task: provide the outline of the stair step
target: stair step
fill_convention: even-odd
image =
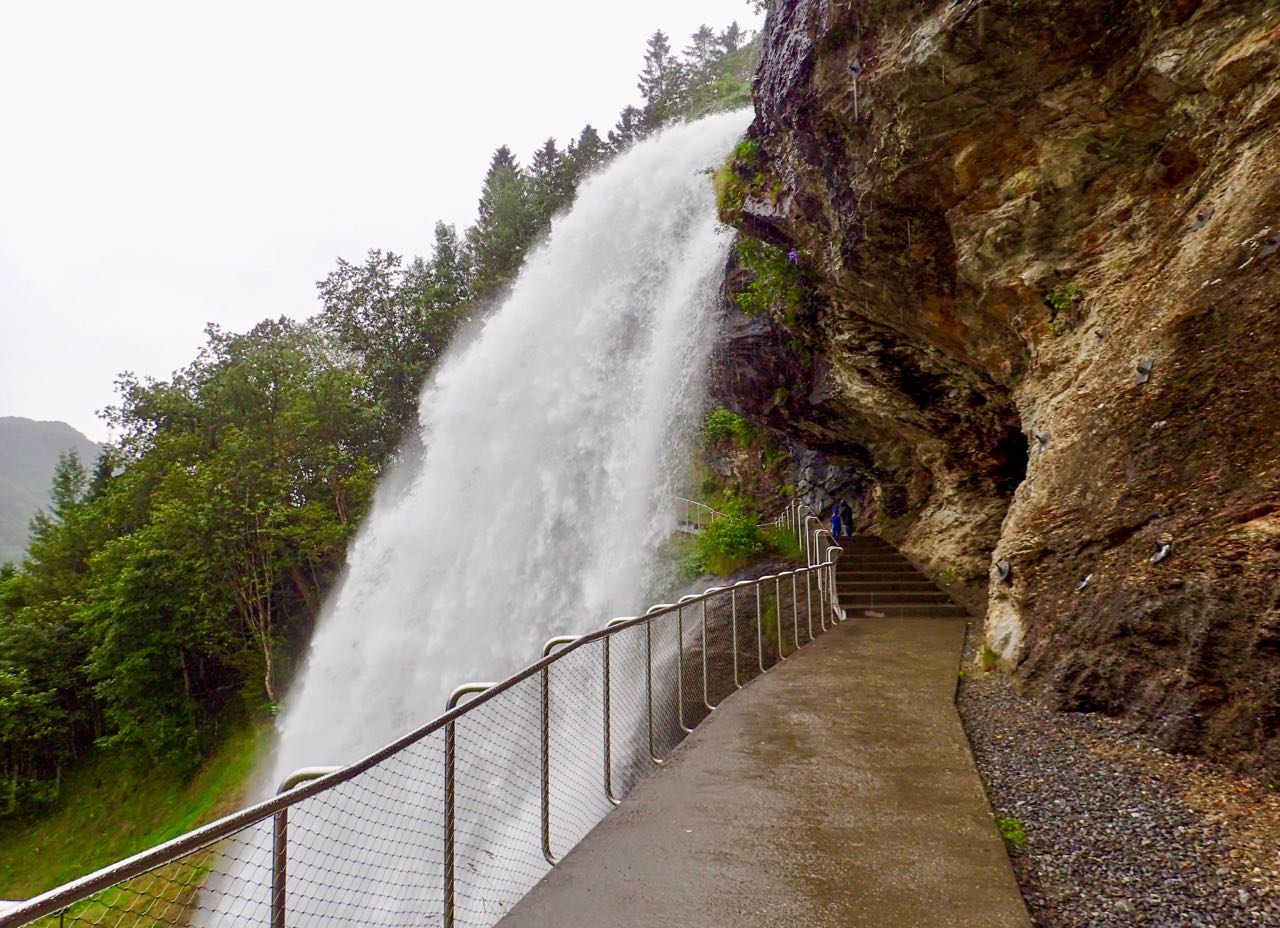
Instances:
[[[859,593],[850,593],[840,590],[840,599],[843,604],[855,606],[874,604],[879,603],[889,605],[929,604],[933,603],[952,604],[952,600],[944,593],[939,591],[903,593],[898,592],[882,593],[869,592]]]
[[[847,581],[837,578],[837,588],[842,592],[931,592],[938,589],[935,584],[927,580],[897,580],[881,581],[869,580]]]
[[[855,606],[849,606],[842,603],[851,618],[872,618],[876,616],[866,616],[867,612],[877,613],[887,617],[967,617],[968,613],[963,607],[953,604],[935,604]]]

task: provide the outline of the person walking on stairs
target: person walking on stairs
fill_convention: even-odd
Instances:
[[[844,537],[850,537],[853,533],[853,510],[847,500],[841,500],[840,507],[840,517]]]
[[[840,523],[841,507],[842,501],[837,501],[833,507],[831,514],[831,530],[832,536],[838,538],[840,534]]]

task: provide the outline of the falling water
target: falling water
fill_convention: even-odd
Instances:
[[[442,712],[448,692],[466,680],[497,680],[534,661],[548,636],[594,629],[611,616],[642,611],[660,545],[670,534],[673,514],[664,500],[686,480],[689,438],[698,414],[715,305],[730,237],[718,226],[708,169],[717,165],[745,127],[747,113],[733,113],[670,129],[632,149],[582,185],[572,211],[554,221],[549,239],[528,260],[511,294],[470,344],[446,361],[422,395],[419,412],[427,453],[385,486],[351,551],[345,578],[325,609],[301,677],[284,714],[272,783],[299,766],[347,763]]]
[[[747,113],[733,113],[670,129],[636,146],[582,185],[572,211],[554,221],[548,240],[530,256],[511,294],[471,341],[448,358],[422,394],[420,414],[425,451],[410,457],[385,481],[350,553],[346,575],[326,608],[283,718],[270,783],[303,766],[347,764],[442,713],[448,692],[464,681],[501,679],[535,662],[549,636],[599,629],[611,616],[641,613],[675,522],[671,496],[683,488],[703,398],[702,386],[729,237],[716,221],[710,173],[745,128]],[[444,924],[442,886],[457,886],[459,928],[488,926],[546,871],[539,836],[538,752],[539,678],[535,676],[470,712],[457,722],[457,880],[446,879],[442,801],[445,780],[441,732],[417,741],[355,778],[292,808],[288,841],[288,924]],[[640,769],[649,769],[654,713],[671,719],[678,635],[637,626],[612,638],[612,659],[585,648],[568,655],[550,673],[554,845],[563,853],[612,807],[602,788],[601,667],[613,666],[614,789],[625,791]],[[268,820],[223,843],[192,923],[204,926],[268,923],[272,826]]]
[[[717,223],[709,175],[745,127],[749,114],[736,112],[673,128],[636,146],[583,184],[571,211],[554,221],[548,240],[530,256],[511,294],[470,342],[447,358],[421,397],[422,447],[385,480],[349,556],[346,576],[330,599],[283,717],[270,784],[301,767],[348,764],[443,712],[446,695],[462,681],[499,680],[535,661],[549,636],[596,629],[612,616],[642,612],[675,520],[671,498],[686,482],[729,235]],[[349,782],[293,807],[288,845],[288,924],[441,924],[444,876],[442,743],[438,731]],[[546,871],[538,839],[539,807],[535,741],[539,699],[536,676],[458,721],[457,782],[471,804],[458,815],[458,924],[478,928],[491,923]],[[563,852],[611,808],[600,785],[600,740],[599,661],[583,650],[557,664],[556,716],[549,739],[556,756],[556,843]],[[638,769],[627,758],[649,761],[644,689],[656,679],[671,702],[677,640],[637,628],[614,643],[617,709],[609,729],[617,741],[616,786],[625,791]],[[268,923],[271,828],[265,821],[226,845],[204,883],[194,925]],[[589,752],[589,763],[568,764],[574,749]]]

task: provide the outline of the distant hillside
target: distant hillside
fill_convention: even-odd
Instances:
[[[38,509],[47,505],[52,478],[59,454],[70,449],[75,450],[89,470],[102,448],[65,422],[37,421],[19,417],[0,417],[0,563],[21,560],[27,544],[29,521]]]

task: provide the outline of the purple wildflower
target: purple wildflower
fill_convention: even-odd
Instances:
[[[799,265],[799,255],[797,249],[793,247],[787,254],[788,261],[794,265]]]

